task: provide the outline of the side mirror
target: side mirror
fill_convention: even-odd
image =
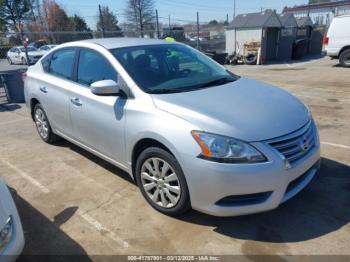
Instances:
[[[101,96],[105,96],[120,95],[120,89],[118,85],[115,81],[111,80],[101,80],[103,81],[98,81],[91,84],[91,92],[96,95]]]

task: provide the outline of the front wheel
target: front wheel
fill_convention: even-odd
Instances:
[[[10,57],[7,58],[9,64],[12,65],[13,65],[13,63]]]
[[[190,199],[187,185],[185,177],[181,168],[175,157],[168,152],[160,148],[149,148],[142,152],[137,161],[136,168],[136,177],[137,183],[144,197],[153,208],[167,215],[174,216],[178,216],[187,212],[190,208]]]
[[[348,68],[350,68],[350,49],[343,51],[340,56],[339,58],[341,66]]]

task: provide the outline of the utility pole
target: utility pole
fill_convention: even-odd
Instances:
[[[99,5],[99,10],[100,20],[102,32],[102,37],[105,38],[105,31],[104,20],[103,18],[101,5]]]
[[[171,16],[169,13],[168,17],[168,21],[169,31],[171,27]]]
[[[234,28],[234,42],[235,40],[234,47],[234,53],[237,54],[237,36],[236,32],[237,30],[238,29]],[[234,0],[234,11],[233,20],[235,20],[236,16],[236,0]]]
[[[197,12],[197,48],[199,51],[200,45],[200,38],[199,40],[200,36],[200,32],[199,19],[199,12]]]
[[[158,10],[156,8],[156,26],[157,34],[157,38],[160,39],[160,35],[159,22]]]
[[[233,19],[235,19],[236,15],[236,0],[234,0],[234,10],[232,11],[234,11],[233,15]]]
[[[226,17],[227,25],[229,25],[229,15],[228,13]]]

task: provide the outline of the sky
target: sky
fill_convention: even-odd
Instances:
[[[154,0],[159,13],[160,21],[167,24],[169,14],[171,19],[171,23],[178,23],[196,22],[196,12],[199,11],[200,22],[204,23],[214,19],[221,21],[226,20],[227,13],[232,21],[233,13],[234,0]],[[118,20],[122,23],[124,19],[124,12],[127,0],[101,0],[97,1],[93,0],[55,0],[61,4],[70,15],[76,13],[84,17],[92,29],[95,29],[98,12],[98,4],[110,6],[108,7],[117,14]],[[293,6],[307,3],[307,0],[236,0],[236,13],[258,12],[262,9],[275,9],[279,12],[281,12],[284,6]]]

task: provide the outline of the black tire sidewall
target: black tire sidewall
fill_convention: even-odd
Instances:
[[[153,208],[162,213],[167,215],[174,216],[178,216],[183,214],[189,210],[191,206],[190,202],[190,198],[187,183],[184,174],[180,165],[174,156],[165,150],[157,147],[152,147],[143,151],[138,158],[136,163],[135,174],[136,181],[142,194],[147,201]],[[181,189],[181,195],[179,201],[175,207],[169,209],[163,208],[154,203],[148,196],[143,187],[141,180],[141,169],[144,162],[148,159],[154,157],[159,158],[166,161],[173,168],[177,175],[180,183]]]
[[[43,113],[47,122],[48,128],[48,135],[46,139],[41,136],[37,128],[36,123],[35,124],[39,137],[45,142],[51,144],[57,140],[57,136],[52,132],[52,129],[49,121],[45,111],[41,105],[42,104],[38,104],[40,103],[36,104],[33,111],[34,120],[35,122],[35,115],[37,110],[40,109]]]
[[[350,65],[345,63],[345,59],[348,57],[350,57],[350,49],[343,51],[340,56],[340,60],[339,58],[341,66],[348,68],[350,67]]]

